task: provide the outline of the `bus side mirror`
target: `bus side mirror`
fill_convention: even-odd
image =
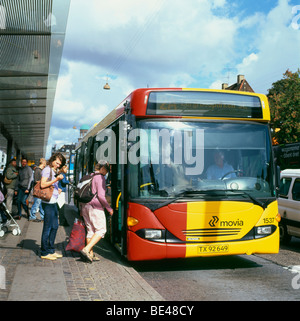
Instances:
[[[127,125],[127,130],[130,131],[132,129],[136,128],[136,116],[131,113],[131,109],[130,102],[126,101],[124,104],[125,116],[125,122],[126,120],[128,127]]]

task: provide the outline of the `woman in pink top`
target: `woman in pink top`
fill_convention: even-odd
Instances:
[[[101,160],[95,167],[95,172],[94,177],[92,183],[92,191],[95,195],[93,199],[88,203],[83,205],[81,211],[87,228],[86,245],[80,253],[82,257],[86,258],[90,263],[97,259],[93,254],[93,248],[104,236],[106,232],[106,219],[104,209],[108,211],[110,215],[113,215],[113,209],[109,205],[105,197],[106,186],[105,177],[109,170],[109,164]]]

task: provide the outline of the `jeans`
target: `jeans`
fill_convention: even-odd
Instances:
[[[20,187],[18,189],[17,205],[18,209],[18,216],[22,216],[22,210],[21,205],[22,205],[27,215],[29,215],[29,211],[28,207],[26,203],[27,197],[28,199],[29,194],[27,194],[24,192],[28,189]]]
[[[58,223],[58,208],[56,203],[52,204],[44,203],[42,203],[42,207],[44,211],[44,221],[42,234],[41,241],[41,256],[46,256],[46,255],[55,253],[55,251],[54,244],[59,224]]]
[[[34,220],[38,217],[36,217],[36,213],[39,209],[40,216],[43,221],[44,219],[44,211],[42,207],[42,200],[38,198],[34,197],[34,202],[31,209],[30,213],[29,220]]]
[[[11,215],[12,213],[12,209],[13,199],[15,194],[15,190],[13,189],[8,188],[7,191],[6,203],[7,209],[10,213]]]

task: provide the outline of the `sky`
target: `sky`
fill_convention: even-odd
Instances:
[[[77,142],[80,126],[85,125],[92,127],[100,121],[136,88],[154,87],[205,88],[221,89],[222,83],[235,84],[238,74],[243,74],[255,92],[267,94],[273,83],[283,77],[283,73],[288,69],[295,73],[300,66],[300,0],[165,0],[71,0],[70,8],[60,72],[58,80],[46,157],[50,156],[51,147],[55,144],[59,147],[68,143]],[[108,79],[111,90],[102,89]]]

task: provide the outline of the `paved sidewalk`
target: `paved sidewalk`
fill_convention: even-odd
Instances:
[[[70,226],[68,227],[59,226],[56,240],[57,252],[62,253],[64,257],[55,261],[41,260],[40,255],[40,242],[43,223],[29,222],[23,217],[18,223],[22,231],[21,236],[14,236],[8,232],[0,241],[0,274],[0,278],[5,278],[5,289],[0,289],[0,301],[160,301],[164,300],[127,262],[123,261],[105,240],[101,240],[95,250],[101,261],[90,264],[82,261],[78,253],[65,251],[68,236],[75,218],[78,214],[75,207],[67,205],[66,217]],[[5,272],[3,277],[3,269]]]

